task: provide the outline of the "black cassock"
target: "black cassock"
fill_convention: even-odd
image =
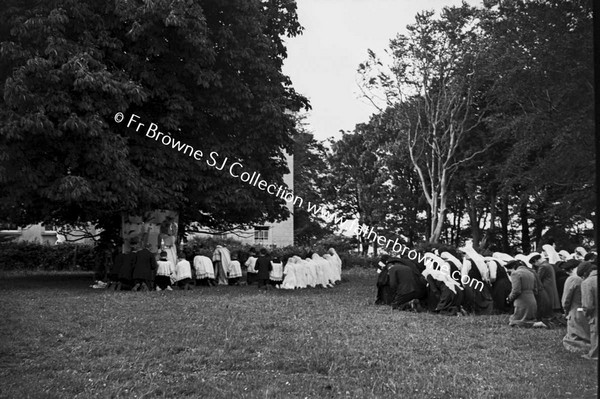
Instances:
[[[390,292],[389,277],[388,270],[389,272],[389,267],[385,266],[381,271],[378,276],[377,283],[377,297],[375,303],[377,305],[391,305],[392,299],[393,299]]]
[[[389,277],[390,292],[393,298],[391,304],[394,309],[403,309],[411,300],[416,299],[422,300],[426,298],[427,294],[426,282],[415,264],[409,260],[402,259],[395,262],[391,262],[388,273]]]

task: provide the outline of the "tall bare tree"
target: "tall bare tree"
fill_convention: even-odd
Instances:
[[[459,166],[487,149],[488,145],[472,151],[461,151],[461,147],[471,134],[476,134],[486,114],[478,88],[482,80],[478,68],[480,49],[476,20],[478,11],[464,4],[461,8],[445,8],[439,19],[434,19],[432,11],[417,14],[415,24],[407,26],[408,34],[398,36],[390,42],[392,64],[387,72],[382,71],[384,64],[369,50],[369,61],[360,65],[359,70],[363,78],[362,85],[365,96],[382,111],[379,100],[372,94],[378,91],[385,102],[385,106],[394,109],[393,128],[397,130],[398,141],[407,142],[410,158],[417,173],[431,213],[429,242],[438,242],[445,220],[450,183],[453,176]]]

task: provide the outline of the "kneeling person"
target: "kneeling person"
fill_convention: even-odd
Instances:
[[[172,262],[168,260],[168,255],[166,251],[162,251],[160,254],[160,258],[158,262],[157,261],[158,266],[156,275],[155,279],[156,291],[165,290],[172,290],[171,285],[171,278],[174,272],[175,267]]]
[[[178,261],[175,267],[175,280],[179,288],[185,290],[192,290],[192,275],[191,266],[189,262],[181,255],[178,256]]]

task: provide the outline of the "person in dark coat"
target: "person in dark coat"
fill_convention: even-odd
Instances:
[[[541,282],[550,302],[551,309],[556,312],[561,312],[561,305],[556,283],[556,277],[554,269],[541,255],[535,255],[530,259],[530,263],[536,268]]]
[[[479,281],[484,286],[479,289],[478,285],[468,284],[463,283],[465,295],[464,306],[467,310],[476,314],[485,315],[491,315],[493,312],[494,304],[492,294],[492,288],[490,284],[483,279],[481,273],[473,260],[470,260],[472,265],[468,273],[469,281]]]
[[[133,279],[135,284],[132,290],[135,291],[141,290],[142,291],[147,291],[151,289],[154,278],[154,274],[158,267],[156,257],[148,248],[152,244],[148,244],[146,247],[136,252],[135,257],[136,255],[133,273]]]
[[[259,290],[263,288],[268,289],[270,286],[269,282],[270,278],[270,273],[272,269],[271,258],[266,249],[262,248],[256,261],[256,265],[258,286]]]
[[[547,324],[551,318],[552,320],[553,314],[552,307],[547,293],[542,284],[538,274],[535,270],[531,268],[527,268],[528,271],[533,274],[535,280],[535,284],[534,293],[537,305],[537,316],[538,321],[545,321]]]
[[[114,289],[126,290],[130,290],[133,286],[133,271],[135,263],[135,253],[131,252],[131,250],[126,250],[122,255],[121,262],[119,270],[119,285]]]
[[[500,313],[512,313],[512,307],[510,304],[506,303],[506,299],[512,290],[512,285],[510,279],[504,266],[498,264],[496,275],[496,279],[492,285],[492,296],[494,304],[494,308],[495,312]]]
[[[506,266],[506,269],[513,270],[510,277],[512,285],[512,289],[505,302],[514,303],[514,313],[509,317],[509,326],[526,327],[532,327],[536,321],[537,305],[535,298],[535,292],[536,287],[534,274],[528,270],[527,266],[520,260],[510,261]]]
[[[569,261],[560,261],[552,265],[554,269],[557,289],[558,295],[562,303],[562,299],[564,288],[565,283],[569,275],[563,268],[563,265]]]
[[[389,267],[390,291],[393,298],[392,303],[392,309],[407,310],[409,306],[414,309],[418,310],[418,303],[412,302],[415,300],[425,300],[427,295],[426,286],[426,282],[414,263],[404,259],[394,258],[388,260]]]
[[[390,294],[389,277],[388,273],[389,269],[388,265],[386,263],[389,258],[389,255],[383,255],[380,260],[378,264],[378,277],[376,285],[377,285],[377,295],[375,303],[377,305],[391,305],[392,298]]]
[[[112,261],[110,265],[109,272],[109,278],[110,284],[111,289],[117,290],[119,285],[119,278],[120,270],[123,264],[123,259],[124,255],[120,252],[117,252]]]

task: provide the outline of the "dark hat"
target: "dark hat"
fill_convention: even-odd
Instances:
[[[567,271],[569,271],[579,266],[580,262],[580,261],[575,259],[571,259],[561,263],[559,266],[560,269]]]
[[[584,261],[585,262],[581,262],[577,268],[577,275],[583,278],[587,278],[589,274],[590,274],[592,270],[596,270],[596,265],[590,262]]]
[[[403,260],[401,258],[395,257],[389,257],[385,262],[386,265],[393,263],[403,263]]]
[[[508,270],[512,270],[516,269],[521,266],[526,266],[526,265],[523,261],[519,260],[515,260],[508,262],[504,267]]]
[[[540,259],[541,259],[541,255],[537,254],[533,256],[529,259],[529,263],[532,265]]]

